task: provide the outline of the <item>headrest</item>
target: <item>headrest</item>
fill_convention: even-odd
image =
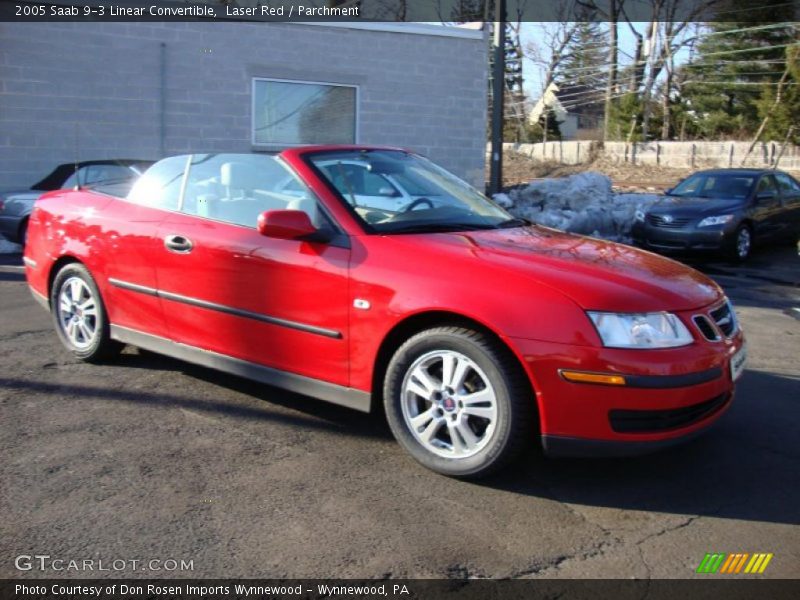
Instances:
[[[251,190],[263,187],[264,183],[263,173],[257,168],[245,163],[229,162],[221,165],[220,181],[223,186],[229,187],[235,189],[240,189]]]

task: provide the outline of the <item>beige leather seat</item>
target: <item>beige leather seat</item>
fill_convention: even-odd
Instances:
[[[250,165],[243,163],[229,162],[222,165],[220,169],[220,183],[224,191],[224,197],[208,205],[209,217],[248,226],[255,226],[258,216],[265,210],[284,209],[288,206],[286,201],[270,193],[265,189],[269,183],[265,178],[264,173]]]

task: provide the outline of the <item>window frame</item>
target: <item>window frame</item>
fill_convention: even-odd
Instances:
[[[360,143],[360,119],[361,85],[355,84],[327,81],[300,80],[266,77],[251,77],[251,100],[250,123],[251,145],[254,150],[267,151],[282,148],[295,148],[309,145],[308,143],[256,142],[256,86],[258,82],[266,82],[329,86],[330,87],[342,87],[353,88],[355,92],[354,121],[354,140],[351,144],[356,145]]]

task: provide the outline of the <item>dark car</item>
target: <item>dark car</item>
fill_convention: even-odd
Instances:
[[[783,172],[770,169],[716,169],[698,172],[681,181],[675,188],[668,190],[664,198],[642,211],[637,211],[632,232],[635,243],[644,248],[663,253],[706,251],[726,254],[735,260],[746,260],[755,244],[796,240],[800,231],[800,185],[794,178]]]
[[[125,159],[115,159],[111,160],[96,160],[58,165],[51,173],[28,189],[0,191],[0,234],[11,241],[24,244],[26,239],[28,219],[36,199],[48,191],[78,187],[93,187],[100,184],[111,184],[130,187],[147,168],[152,165],[152,161]]]

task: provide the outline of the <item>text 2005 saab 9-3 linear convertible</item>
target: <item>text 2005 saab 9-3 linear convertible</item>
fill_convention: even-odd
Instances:
[[[745,361],[745,344],[732,306],[716,283],[686,266],[641,250],[531,225],[510,215],[462,181],[426,159],[404,150],[353,145],[292,148],[275,156],[255,154],[198,154],[165,158],[150,168],[123,199],[101,188],[54,192],[39,200],[32,215],[24,261],[33,294],[51,310],[59,339],[79,358],[90,361],[107,358],[126,343],[364,411],[382,405],[396,439],[419,463],[449,476],[478,477],[500,468],[531,439],[540,439],[547,454],[560,455],[635,454],[680,441],[707,428],[728,408]]]

